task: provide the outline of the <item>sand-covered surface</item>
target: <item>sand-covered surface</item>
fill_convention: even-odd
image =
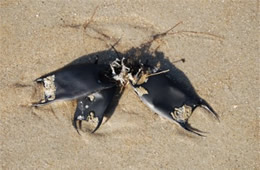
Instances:
[[[161,1],[149,0],[120,1],[116,0],[97,1],[93,0],[57,0],[53,1],[41,0],[0,0],[0,8],[0,74],[0,169],[258,169],[260,165],[259,154],[259,50],[258,42],[259,36],[259,20],[258,15],[259,1],[249,0],[234,1],[224,0],[207,1],[189,0],[165,0]],[[80,137],[71,124],[75,106],[72,102],[58,102],[39,108],[32,108],[27,105],[36,100],[34,94],[33,79],[63,66],[84,55],[108,50],[112,44],[121,38],[116,48],[121,54],[150,40],[152,35],[165,31],[181,21],[183,23],[171,31],[180,33],[166,35],[163,39],[153,42],[153,49],[160,45],[158,49],[170,62],[185,57],[186,63],[176,63],[175,66],[183,71],[190,80],[200,96],[206,99],[220,115],[220,122],[216,121],[213,116],[202,109],[196,109],[190,121],[193,126],[208,132],[206,137],[201,137],[188,133],[175,124],[159,117],[143,105],[131,89],[126,89],[111,119],[94,134],[84,131]],[[100,53],[101,57],[109,59],[113,53]],[[88,24],[94,12],[93,21]]]

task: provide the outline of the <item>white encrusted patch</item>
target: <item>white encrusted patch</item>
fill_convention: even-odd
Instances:
[[[96,123],[97,121],[98,123],[98,118],[96,117],[95,116],[94,112],[90,112],[86,119],[86,121],[91,121]]]
[[[77,120],[84,120],[84,116],[80,115],[77,117]]]
[[[95,97],[94,95],[89,95],[88,97],[90,101],[94,101]]]
[[[192,112],[192,108],[191,107],[187,105],[183,105],[182,107],[177,108],[176,107],[172,113],[171,111],[171,116],[177,121],[184,121],[189,120],[187,119],[191,116]]]
[[[47,100],[51,101],[49,100],[54,100],[55,98],[56,87],[54,82],[55,80],[55,75],[50,75],[52,76],[49,76],[43,79],[44,88],[44,92],[45,96],[47,99]]]

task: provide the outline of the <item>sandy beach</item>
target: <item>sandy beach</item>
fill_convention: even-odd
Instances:
[[[0,5],[0,116],[0,169],[144,169],[199,169],[259,169],[260,165],[259,145],[259,74],[259,0],[217,0],[213,1],[205,0],[165,0],[161,1],[151,0],[135,0],[129,1],[107,0],[103,1],[95,0],[57,0],[53,1],[41,0],[1,0]],[[180,24],[165,36],[152,43],[149,53],[156,55],[155,50],[170,63],[185,57],[186,63],[175,63],[174,66],[182,71],[187,77],[200,96],[207,100],[220,116],[220,123],[206,111],[200,108],[196,109],[190,120],[191,125],[199,129],[207,132],[206,137],[200,137],[187,132],[177,125],[160,117],[154,113],[141,102],[132,89],[127,88],[121,98],[111,119],[100,128],[96,133],[92,134],[85,130],[79,135],[73,127],[71,122],[76,106],[74,101],[58,102],[37,108],[30,107],[31,103],[37,101],[39,96],[35,95],[35,85],[33,81],[40,76],[62,67],[67,64],[75,61],[87,60],[97,54],[105,61],[117,56],[115,52],[111,51],[111,45],[119,41],[115,46],[120,55],[139,55],[135,50],[140,48],[142,44],[151,40],[152,36],[168,30],[179,22]]]

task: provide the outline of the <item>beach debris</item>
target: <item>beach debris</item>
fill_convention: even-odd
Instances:
[[[140,61],[136,62],[131,62],[131,58],[127,59],[123,58],[118,58],[108,64],[78,64],[66,66],[56,71],[47,74],[35,80],[37,83],[41,83],[44,90],[44,99],[32,105],[39,106],[52,102],[60,100],[77,100],[77,106],[72,123],[76,130],[81,129],[82,121],[95,121],[97,124],[95,128],[92,132],[93,133],[99,128],[102,123],[104,116],[106,117],[114,97],[119,93],[123,93],[125,86],[129,85],[136,93],[144,104],[148,106],[151,110],[159,115],[177,123],[186,130],[202,137],[203,132],[195,128],[191,127],[188,121],[194,110],[198,107],[202,107],[209,111],[218,119],[218,115],[207,102],[195,93],[192,93],[181,84],[174,81],[169,78],[169,70],[161,70],[161,68],[149,66],[146,62],[145,64]]]
[[[97,124],[96,128],[93,131],[93,133],[99,128],[102,122],[104,115],[108,112],[109,106],[115,94],[117,88],[116,86],[117,82],[113,79],[111,74],[109,65],[97,64],[98,63],[92,64],[81,64],[69,65],[40,77],[35,80],[38,84],[42,84],[42,86],[44,93],[44,97],[38,102],[33,104],[34,108],[40,106],[56,101],[63,100],[77,100],[77,106],[72,123],[78,133],[78,129],[77,122],[79,121],[80,129],[82,120],[89,121],[96,120]]]
[[[188,89],[184,88],[183,85],[176,82],[170,79],[168,75],[169,73],[168,71],[157,69],[148,66],[140,67],[142,71],[138,71],[136,75],[129,75],[136,78],[130,78],[129,81],[132,87],[143,103],[148,106],[151,110],[159,115],[168,119],[176,122],[187,131],[194,133],[200,136],[204,136],[200,133],[204,133],[196,128],[191,127],[188,121],[194,110],[199,106],[204,108],[210,112],[218,119],[218,115],[209,104],[195,93],[191,93]],[[145,76],[146,81],[142,83],[138,81],[143,79]],[[142,92],[144,88],[145,89],[145,93]],[[142,89],[142,91],[139,90]]]
[[[38,106],[42,105],[59,100],[66,100],[77,99],[82,97],[87,96],[95,92],[115,86],[115,82],[113,82],[107,77],[109,73],[105,73],[109,67],[105,65],[91,64],[80,64],[78,65],[69,65],[40,77],[35,80],[37,83],[41,83],[43,85],[44,95],[44,99],[38,102],[33,104],[34,106]]]
[[[77,106],[76,111],[74,115],[73,125],[76,129],[78,131],[77,121],[79,123],[79,127],[81,130],[81,126],[82,120],[91,121],[93,121],[93,119],[98,119],[94,122],[98,122],[96,128],[91,132],[93,133],[99,128],[103,120],[103,118],[106,114],[107,113],[112,100],[115,95],[116,91],[116,86],[111,88],[101,90],[92,94],[89,96],[85,96],[81,98],[77,99]]]
[[[120,98],[124,91],[125,87],[130,86],[135,92],[144,104],[148,106],[152,111],[178,124],[186,130],[200,136],[204,136],[201,131],[189,125],[189,119],[196,108],[201,107],[211,113],[219,120],[218,114],[214,110],[207,102],[197,94],[185,74],[180,71],[182,76],[187,82],[185,83],[176,79],[177,75],[173,75],[169,70],[174,68],[173,63],[178,61],[171,62],[165,58],[162,52],[158,52],[159,45],[152,55],[150,51],[153,42],[169,34],[174,34],[185,33],[206,35],[213,38],[224,39],[209,33],[203,33],[191,31],[183,31],[173,32],[171,31],[183,22],[180,22],[175,25],[166,31],[152,36],[150,40],[142,44],[138,47],[134,47],[125,52],[121,58],[114,46],[118,43],[120,39],[114,44],[110,50],[113,49],[117,55],[117,59],[109,60],[109,64],[98,64],[98,60],[93,64],[89,63],[81,64],[71,64],[43,76],[35,80],[38,84],[42,84],[44,96],[39,102],[32,104],[36,107],[60,100],[77,100],[77,106],[72,123],[76,130],[81,129],[82,121],[93,121],[97,123],[96,128],[91,132],[93,133],[99,128],[105,116],[108,120],[112,115],[115,108]],[[95,11],[89,22],[86,22],[83,27],[86,28],[92,20],[95,13]],[[161,67],[162,60],[168,64],[166,69]],[[157,57],[157,62],[149,65],[148,62]],[[99,33],[104,36],[106,34]],[[143,62],[144,58],[147,61]],[[179,60],[184,62],[184,59]]]

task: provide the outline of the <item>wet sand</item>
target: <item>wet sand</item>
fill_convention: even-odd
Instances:
[[[118,1],[114,0],[100,1],[86,1],[82,0],[70,1],[39,1],[27,0],[21,1],[7,0],[0,2],[1,9],[0,44],[0,71],[0,161],[1,169],[258,169],[259,165],[259,48],[258,14],[259,1],[199,1],[195,0],[173,1]],[[165,31],[181,21],[183,22],[168,35],[152,44],[151,53],[159,46],[158,51],[171,62],[183,58],[187,59],[185,63],[176,63],[175,66],[184,72],[191,82],[199,95],[207,100],[219,114],[220,122],[216,121],[213,116],[202,109],[196,109],[190,120],[191,125],[207,132],[207,137],[201,137],[188,133],[175,124],[159,117],[142,104],[131,89],[126,89],[111,119],[94,134],[83,132],[81,136],[77,134],[71,123],[76,103],[70,102],[58,102],[39,108],[32,108],[28,105],[36,100],[34,95],[33,80],[44,74],[57,69],[73,61],[81,56],[107,50],[120,39],[115,48],[122,54],[150,40],[151,36]],[[116,55],[111,53],[104,53],[103,58],[108,59]]]

